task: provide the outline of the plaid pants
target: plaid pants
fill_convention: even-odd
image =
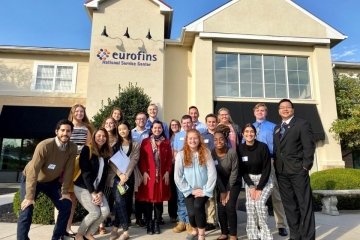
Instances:
[[[268,213],[266,204],[267,200],[271,194],[272,189],[273,185],[271,177],[270,177],[268,182],[263,189],[261,195],[259,199],[255,201],[250,198],[250,193],[249,191],[250,189],[245,183],[246,199],[247,225],[246,228],[248,239],[252,240],[255,239],[268,240],[272,240],[273,238],[269,228],[267,222]],[[254,183],[256,187],[258,183],[262,174],[257,175],[248,174]]]

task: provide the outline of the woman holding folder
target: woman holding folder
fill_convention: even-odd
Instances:
[[[136,195],[137,200],[145,202],[145,212],[147,231],[148,235],[153,233],[160,234],[160,229],[159,224],[161,220],[163,208],[163,201],[169,201],[171,193],[170,189],[169,178],[172,168],[172,151],[170,141],[165,136],[162,121],[155,120],[152,124],[149,138],[143,140],[141,145],[140,152],[139,168],[141,173],[143,174],[143,184],[140,185],[139,190]],[[155,214],[153,221],[153,210]]]
[[[111,168],[116,174],[114,179],[113,192],[115,200],[115,219],[113,228],[110,236],[110,240],[120,239],[121,240],[129,239],[129,233],[128,233],[130,217],[132,210],[132,205],[134,186],[137,190],[138,185],[136,179],[134,172],[138,171],[137,166],[139,159],[139,153],[140,147],[138,143],[132,141],[131,130],[130,126],[128,122],[120,122],[117,128],[117,141],[113,148],[114,154],[110,159],[109,164]],[[123,232],[120,236],[118,230],[121,225]]]

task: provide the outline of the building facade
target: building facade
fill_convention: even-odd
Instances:
[[[310,121],[317,141],[315,171],[335,167],[343,167],[340,145],[328,131],[332,123],[337,117],[333,81],[333,72],[330,49],[347,37],[289,0],[233,0],[182,28],[180,39],[174,40],[170,39],[173,9],[161,0],[92,0],[85,3],[86,10],[92,23],[91,45],[89,50],[35,48],[0,46],[0,106],[1,110],[0,123],[11,125],[10,116],[14,119],[13,112],[26,112],[23,107],[30,107],[27,121],[35,121],[31,113],[37,108],[41,116],[47,116],[49,111],[58,111],[57,116],[63,114],[65,118],[72,104],[81,103],[85,104],[90,117],[96,113],[104,101],[117,95],[119,86],[125,86],[131,82],[143,87],[154,103],[159,105],[160,117],[166,121],[175,118],[179,119],[187,110],[188,106],[195,105],[199,108],[202,120],[207,113],[215,112],[222,107],[230,108],[234,121],[240,125],[253,121],[252,107],[258,102],[265,102],[269,108],[269,120],[279,122],[276,103],[283,98],[290,98],[295,104],[295,114]],[[33,136],[39,137],[39,126],[26,136],[12,136],[8,131],[0,131],[1,146],[0,165],[4,166],[4,156],[7,149],[11,148],[14,137],[23,140],[14,145],[24,148],[23,143]],[[50,118],[46,122],[56,122],[55,117]]]

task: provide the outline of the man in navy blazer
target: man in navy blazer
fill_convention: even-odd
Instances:
[[[288,99],[283,99],[278,104],[279,110],[279,114],[282,119],[282,123],[275,128],[274,135],[274,162],[276,174],[278,181],[280,192],[288,223],[290,230],[290,239],[301,240],[305,240],[315,239],[315,219],[313,209],[312,194],[310,184],[309,172],[313,164],[315,148],[315,145],[310,124],[305,120],[294,116],[294,107],[292,102]]]

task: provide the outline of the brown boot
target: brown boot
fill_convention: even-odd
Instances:
[[[172,232],[179,233],[180,233],[186,230],[186,224],[183,222],[178,222],[176,226],[172,229],[174,231]]]
[[[186,226],[186,230],[188,234],[192,234],[193,227],[192,229],[192,227],[189,222],[188,224],[187,222]]]

